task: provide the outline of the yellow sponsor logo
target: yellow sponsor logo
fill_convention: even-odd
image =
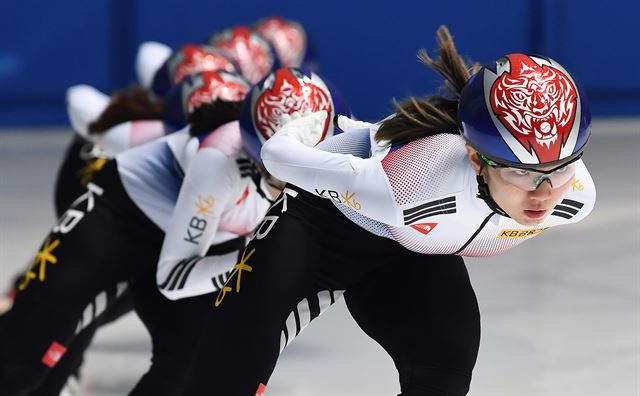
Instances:
[[[234,291],[234,288],[230,285],[233,279],[236,278],[235,292],[239,294],[240,290],[242,277],[242,271],[252,272],[253,267],[248,264],[247,263],[250,257],[254,254],[256,249],[254,248],[247,253],[247,248],[243,253],[240,262],[235,265],[232,272],[217,296],[215,302],[215,307],[218,307],[223,301],[227,293]]]
[[[45,242],[40,250],[35,257],[31,266],[24,276],[17,288],[21,291],[25,289],[33,279],[37,279],[42,282],[46,280],[46,268],[48,263],[55,264],[59,261],[52,253],[54,249],[60,245],[60,240],[56,239],[52,243],[49,237]]]
[[[547,228],[537,228],[535,229],[525,229],[527,230],[519,229],[502,229],[498,234],[497,238],[520,238],[531,237],[537,235]]]
[[[100,157],[86,162],[86,165],[77,172],[77,174],[80,178],[80,183],[81,181],[82,186],[86,187],[88,183],[92,180],[94,174],[103,168],[106,164],[108,160],[104,157]]]
[[[206,216],[210,214],[212,209],[214,205],[214,200],[213,196],[210,196],[210,195],[205,198],[198,197],[198,201],[196,203],[197,214],[201,215],[202,216]]]
[[[355,196],[356,192],[351,192],[351,193],[347,190],[345,194],[340,194],[333,190],[321,190],[315,189],[315,192],[320,196],[324,198],[328,198],[332,200],[337,203],[344,204],[353,209],[358,211],[362,209],[362,205],[356,201]]]
[[[572,182],[572,190],[575,191],[584,191],[585,188],[583,184],[579,183],[582,181],[579,179],[574,179]]]
[[[356,192],[352,192],[351,195],[347,189],[346,194],[341,194],[342,200],[343,198],[343,203],[354,209],[359,211],[362,207],[360,203],[356,201],[354,197],[355,193]]]

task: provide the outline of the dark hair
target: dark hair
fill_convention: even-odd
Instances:
[[[242,101],[234,102],[229,101],[215,100],[214,103],[201,105],[195,108],[193,112],[188,115],[188,121],[190,125],[190,134],[193,135],[210,132],[222,125],[239,119],[243,102]]]
[[[109,104],[96,120],[89,124],[89,134],[101,134],[114,126],[128,121],[143,120],[154,120],[161,119],[164,105],[162,100],[154,98],[148,89],[137,86],[133,86],[128,89],[116,91],[112,96]]]
[[[392,146],[409,142],[424,137],[442,133],[458,134],[457,115],[458,102],[463,88],[470,77],[480,69],[480,64],[473,64],[470,68],[457,51],[453,39],[447,27],[443,25],[437,31],[436,36],[439,47],[438,56],[435,60],[430,57],[425,49],[418,51],[418,58],[421,62],[441,75],[444,79],[443,89],[444,95],[433,95],[426,98],[420,98],[410,97],[399,103],[394,99],[397,114],[383,121],[376,134],[376,141],[385,141]]]

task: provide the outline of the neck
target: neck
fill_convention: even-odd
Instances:
[[[282,190],[283,189],[272,185],[268,183],[264,183],[267,185],[267,191],[270,196],[274,198],[278,197],[280,194]]]

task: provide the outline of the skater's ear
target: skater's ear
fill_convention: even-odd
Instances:
[[[480,173],[482,169],[482,163],[477,151],[474,149],[467,143],[465,147],[467,151],[470,162],[476,173],[476,174],[480,174]]]

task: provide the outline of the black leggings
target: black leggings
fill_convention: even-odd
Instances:
[[[86,184],[91,181],[93,175],[103,167],[105,163],[105,159],[97,158],[92,158],[89,154],[93,146],[93,144],[74,133],[70,143],[66,150],[65,155],[58,171],[55,187],[54,198],[56,216],[59,217],[66,211],[74,200],[86,191]]]
[[[155,271],[164,235],[130,200],[120,182],[115,163],[111,162],[104,170],[97,174],[88,194],[67,212],[45,239],[34,265],[22,280],[12,309],[0,319],[0,395],[52,394],[41,387],[48,382],[58,384],[47,376],[59,370],[58,380],[72,368],[83,348],[75,343],[81,341],[85,331],[94,331],[118,293],[118,285],[129,284],[135,308],[151,335],[154,355],[151,368],[134,390],[135,395],[180,395],[188,378],[189,361],[196,355],[197,340],[202,330],[198,325],[214,295],[208,295],[172,302],[164,298],[155,287]]]
[[[52,368],[38,388],[29,393],[30,396],[36,396],[59,395],[71,374],[78,378],[85,351],[89,347],[98,328],[121,317],[133,309],[133,302],[128,289],[120,290],[114,284],[115,289],[105,294],[108,300],[104,312],[96,317],[94,321],[77,334],[74,340],[58,363]],[[55,186],[54,201],[57,219],[71,206],[73,201],[87,191],[86,186],[92,179],[95,173],[101,170],[107,161],[103,158],[95,158],[90,154],[93,144],[74,133],[68,146],[58,172]],[[19,283],[24,274],[20,274],[15,284]]]
[[[376,236],[360,228],[341,214],[330,202],[302,191],[294,190],[282,195],[269,212],[222,290],[213,301],[199,360],[191,389],[192,395],[254,396],[265,388],[281,351],[309,322],[318,316],[345,291],[348,308],[360,327],[390,354],[398,370],[402,395],[462,395],[467,394],[479,345],[480,329],[478,305],[463,261],[459,256],[428,256],[409,251],[392,240]]]

